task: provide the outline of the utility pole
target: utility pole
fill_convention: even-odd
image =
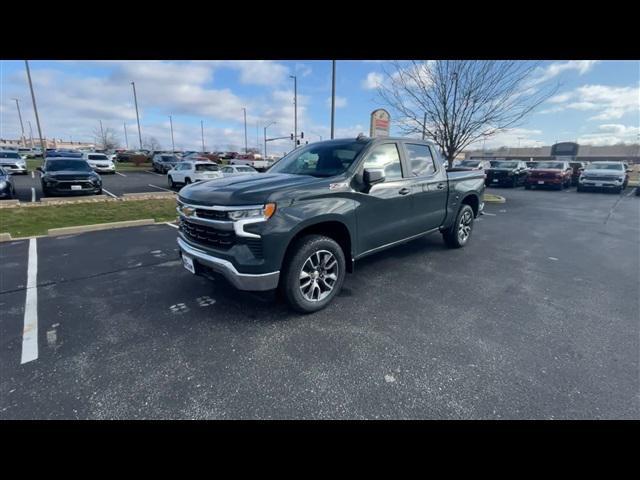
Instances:
[[[21,143],[24,148],[26,145],[26,141],[24,132],[24,128],[19,104],[19,100],[15,97],[14,99],[16,103],[18,113],[21,127]]]
[[[264,127],[264,157],[266,160],[267,154],[267,129],[269,126],[274,124],[278,122],[272,121]]]
[[[204,134],[203,126],[203,122],[201,119],[201,131],[202,149],[202,153],[206,152],[205,151]]]
[[[140,149],[142,150],[142,144],[141,131],[139,118],[139,114],[138,107],[136,90],[135,86],[135,82],[132,81],[131,83],[133,87],[134,99],[136,111],[137,123],[138,128],[139,138]]]
[[[258,153],[260,153],[259,133],[259,122],[256,122],[256,148]]]
[[[169,115],[170,123],[171,134],[172,148],[172,153],[176,154],[175,153],[174,137],[173,130],[172,121],[172,117],[173,116]]]
[[[295,150],[297,147],[297,77],[293,75],[289,75],[291,76],[289,77],[294,79],[294,140],[294,145],[293,149]]]
[[[246,112],[246,108],[243,107],[242,109],[244,113],[244,127],[245,147],[245,154],[249,153],[248,152],[247,141],[247,127]]]
[[[31,122],[28,120],[27,122],[29,126],[30,134],[30,148],[33,149],[33,134]]]
[[[45,158],[46,154],[46,147],[42,136],[41,127],[38,114],[35,96],[32,83],[28,61],[29,60],[25,60],[27,74],[32,100],[38,130],[41,147],[42,151],[43,159]]]
[[[332,59],[332,86],[331,109],[331,139],[334,139],[334,130],[335,110],[335,85],[336,65],[336,61]]]
[[[124,132],[126,148],[128,151],[128,142],[126,126],[126,122],[123,122]]]
[[[106,140],[104,134],[102,121],[100,119],[100,125],[102,141],[102,145],[103,149],[106,149]]]

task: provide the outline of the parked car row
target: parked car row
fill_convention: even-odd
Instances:
[[[21,174],[26,175],[28,172],[26,162],[26,160],[21,157],[17,151],[6,150],[2,150],[0,153],[0,167],[9,172],[13,174]]]

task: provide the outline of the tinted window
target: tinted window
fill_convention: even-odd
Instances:
[[[478,161],[471,161],[465,160],[460,162],[459,162],[458,166],[463,167],[475,168],[479,166],[480,162]]]
[[[430,175],[434,173],[436,169],[429,147],[425,145],[413,144],[405,144],[410,164],[411,171],[414,176],[419,176]],[[476,167],[480,162],[470,162],[474,164],[468,166]],[[465,166],[465,161],[461,162],[461,166]]]
[[[195,166],[195,170],[198,171],[217,171],[219,170],[217,165],[215,164],[196,164]]]
[[[21,158],[18,153],[12,152],[0,152],[0,158],[20,159]]]
[[[256,170],[250,167],[238,167],[237,170],[239,172],[256,172]]]
[[[328,177],[338,175],[346,171],[367,143],[351,140],[346,141],[339,141],[321,142],[296,149],[283,158],[271,168],[270,172],[303,175],[309,175],[319,177]]]
[[[538,162],[536,166],[533,168],[540,169],[563,169],[565,168],[565,164],[561,162]]]
[[[93,171],[89,165],[86,161],[78,160],[58,160],[50,161],[52,160],[45,162],[45,171],[49,172],[54,171],[72,170],[79,171]]]
[[[224,167],[222,170],[222,172],[227,173],[233,173],[233,168],[229,167]]]
[[[161,161],[166,162],[176,162],[177,160],[178,159],[174,156],[161,155]]]
[[[93,160],[108,160],[107,156],[106,155],[98,154],[90,154],[89,156],[88,154],[88,159]]]
[[[402,177],[402,173],[400,159],[396,143],[377,145],[369,154],[364,164],[364,168],[380,169],[384,169],[386,179],[390,180],[401,179]]]
[[[624,169],[622,164],[593,164],[588,168],[591,169],[614,170],[618,170],[620,171]]]

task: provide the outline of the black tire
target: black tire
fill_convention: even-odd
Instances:
[[[192,183],[191,179],[189,178],[185,178],[185,185],[188,185]]]
[[[168,183],[170,188],[175,188],[176,185],[175,184],[172,177],[169,174],[168,179]]]
[[[518,185],[518,178],[516,177],[515,176],[512,180],[512,188],[516,188]]]
[[[96,195],[102,195],[103,192],[101,187],[96,193]]]
[[[582,187],[579,184],[576,189],[577,192],[582,192],[584,191]]]
[[[526,190],[531,190],[532,187],[531,184],[527,183],[526,182],[524,186]]]
[[[346,273],[346,265],[344,252],[338,243],[331,238],[320,235],[307,235],[297,240],[291,247],[287,256],[280,281],[280,290],[291,307],[301,313],[311,313],[325,308],[340,291],[342,287]],[[300,278],[304,267],[314,254],[321,251],[330,253],[335,260],[336,278],[331,289],[321,300],[310,300],[303,295]],[[325,262],[332,265],[330,256]],[[314,279],[313,281],[320,287],[320,282]],[[322,259],[327,259],[326,255],[320,254]],[[316,290],[312,288],[311,296]]]
[[[468,242],[471,236],[473,230],[474,216],[473,210],[469,205],[463,204],[460,209],[456,217],[454,224],[447,230],[442,233],[445,244],[451,248],[460,248],[465,246]],[[464,223],[464,227],[468,227],[468,231],[464,231],[462,226]],[[466,236],[462,234],[466,232]]]

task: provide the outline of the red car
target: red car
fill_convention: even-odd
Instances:
[[[561,190],[564,188],[569,188],[571,184],[573,170],[569,162],[557,161],[540,161],[530,170],[525,182],[525,189],[530,189],[534,187],[552,187]]]

